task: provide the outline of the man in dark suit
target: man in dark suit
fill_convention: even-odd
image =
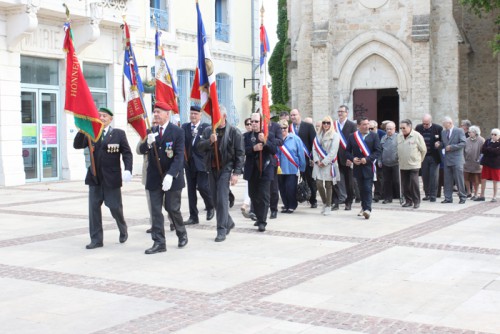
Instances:
[[[453,185],[456,184],[458,188],[459,204],[464,204],[466,201],[466,195],[463,170],[464,160],[464,150],[466,142],[465,134],[462,128],[454,127],[453,120],[449,117],[444,117],[442,125],[444,129],[441,134],[442,142],[435,142],[435,147],[442,150],[444,166],[444,191],[445,199],[440,203],[452,203]]]
[[[346,164],[346,149],[347,141],[351,134],[357,131],[357,124],[347,119],[349,108],[345,105],[341,105],[338,109],[338,120],[334,122],[335,130],[340,134],[340,141],[338,153],[338,163],[341,180],[338,187],[340,191],[344,188],[346,194],[345,203],[345,210],[351,210],[352,203],[354,199],[354,188],[353,171],[351,167]]]
[[[234,222],[229,214],[229,185],[236,185],[238,180],[239,175],[241,175],[244,162],[244,152],[243,139],[239,130],[226,122],[227,116],[227,112],[225,107],[220,105],[221,122],[215,132],[212,131],[212,127],[207,127],[204,131],[201,139],[197,146],[200,152],[204,152],[205,156],[205,165],[206,169],[209,174],[209,185],[212,192],[212,198],[216,207],[217,235],[214,241],[219,242],[224,241],[231,230],[235,226]],[[215,152],[216,146],[217,148],[219,166],[217,167]]]
[[[362,213],[365,219],[369,219],[371,214],[372,194],[372,188],[373,184],[376,160],[379,159],[381,152],[380,140],[377,134],[369,131],[369,120],[365,116],[357,120],[358,130],[349,136],[345,152],[346,156],[346,166],[354,165],[353,172],[354,176],[357,180],[358,185],[361,197]]]
[[[290,126],[290,131],[299,137],[303,143],[304,153],[306,157],[306,167],[305,172],[301,172],[302,179],[305,179],[308,185],[311,190],[311,196],[309,200],[312,208],[317,208],[317,202],[316,195],[317,189],[316,182],[312,176],[313,165],[312,158],[312,152],[313,142],[316,136],[316,132],[313,124],[308,123],[301,121],[301,116],[298,109],[294,109],[290,112],[290,116],[292,123]]]
[[[251,116],[252,130],[244,134],[245,152],[246,156],[244,172],[244,179],[248,181],[248,191],[257,219],[256,223],[260,232],[264,232],[267,224],[267,215],[270,203],[270,185],[275,175],[273,161],[276,152],[275,137],[275,133],[268,133],[267,141],[262,130],[262,116],[258,113],[253,113]]]
[[[279,195],[278,176],[277,171],[278,167],[278,163],[275,153],[272,158],[273,169],[274,171],[274,175],[270,185],[270,209],[271,213],[270,215],[270,219],[276,219],[278,211]],[[270,122],[269,127],[269,136],[274,136],[274,144],[277,148],[283,145],[283,140],[281,128],[279,124],[274,122]]]
[[[120,233],[119,242],[124,243],[128,237],[127,226],[124,218],[121,191],[122,181],[129,182],[133,176],[131,174],[133,162],[133,156],[124,131],[119,129],[115,129],[110,126],[114,114],[107,108],[99,108],[99,118],[103,124],[104,129],[100,138],[96,143],[92,143],[91,154],[93,154],[95,165],[96,175],[93,175],[92,167],[89,167],[85,180],[85,184],[89,185],[89,229],[91,241],[85,248],[92,249],[103,246],[103,239],[102,216],[101,207],[103,203],[109,208],[111,213],[117,224]],[[73,145],[75,149],[82,149],[88,146],[89,142],[87,137],[81,131],[75,136]],[[121,154],[125,169],[122,176],[120,164],[120,156]]]
[[[197,203],[197,195],[196,191],[198,190],[204,202],[207,212],[206,218],[208,221],[212,219],[215,213],[214,206],[211,196],[208,181],[208,174],[204,165],[204,156],[196,147],[205,128],[210,125],[206,123],[201,123],[201,115],[200,108],[196,106],[191,106],[190,111],[190,122],[186,123],[182,125],[185,135],[184,165],[186,173],[187,186],[189,205],[189,211],[190,215],[188,220],[183,223],[186,225],[199,223]]]
[[[153,113],[154,121],[159,125],[152,127],[152,133],[148,134],[147,140],[140,147],[140,152],[148,155],[149,160],[147,173],[146,188],[150,194],[152,217],[152,231],[151,235],[154,242],[153,246],[145,251],[146,254],[153,254],[166,251],[166,246],[164,226],[164,217],[162,213],[162,207],[164,206],[175,228],[178,239],[178,247],[182,249],[188,242],[187,234],[180,211],[181,203],[181,192],[185,185],[183,171],[184,149],[184,132],[176,125],[169,121],[173,107],[165,102],[157,102],[154,107]]]
[[[435,147],[435,143],[441,141],[441,135],[443,128],[438,124],[432,123],[432,116],[429,114],[425,114],[422,119],[422,123],[416,126],[415,130],[421,134],[426,144],[427,152],[421,167],[421,172],[425,197],[421,199],[425,201],[435,202],[437,193],[439,172],[439,165],[441,161],[441,155],[438,148]]]

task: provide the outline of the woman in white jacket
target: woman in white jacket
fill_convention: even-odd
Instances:
[[[317,188],[323,203],[322,215],[328,215],[331,213],[333,186],[340,178],[337,160],[337,154],[339,146],[340,137],[333,127],[333,121],[331,117],[325,116],[322,121],[321,127],[313,143],[313,153],[314,165],[312,177],[316,180]]]

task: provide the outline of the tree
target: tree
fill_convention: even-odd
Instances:
[[[469,7],[474,13],[480,17],[485,13],[489,13],[498,9],[500,9],[500,0],[460,0],[461,4]],[[500,34],[497,33],[494,37],[490,44],[495,55],[500,51]],[[495,24],[500,25],[500,14],[498,14],[495,21]]]
[[[278,0],[278,20],[277,29],[278,41],[269,60],[269,71],[272,81],[271,90],[273,103],[278,104],[287,104],[289,99],[288,92],[287,64],[288,60],[288,56],[286,52],[289,42],[287,34],[288,34],[287,2],[286,0]]]

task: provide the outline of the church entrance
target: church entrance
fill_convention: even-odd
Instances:
[[[361,117],[366,117],[372,120],[376,120],[380,124],[386,120],[390,120],[395,123],[397,128],[399,124],[399,95],[396,88],[389,88],[387,89],[356,89],[353,93],[353,120],[355,121]]]

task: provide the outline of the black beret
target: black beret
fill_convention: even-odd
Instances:
[[[190,110],[200,112],[201,110],[199,106],[193,105],[190,107]]]
[[[99,111],[102,112],[109,114],[110,116],[114,116],[113,115],[112,111],[107,108],[103,107],[101,107],[100,106]]]

